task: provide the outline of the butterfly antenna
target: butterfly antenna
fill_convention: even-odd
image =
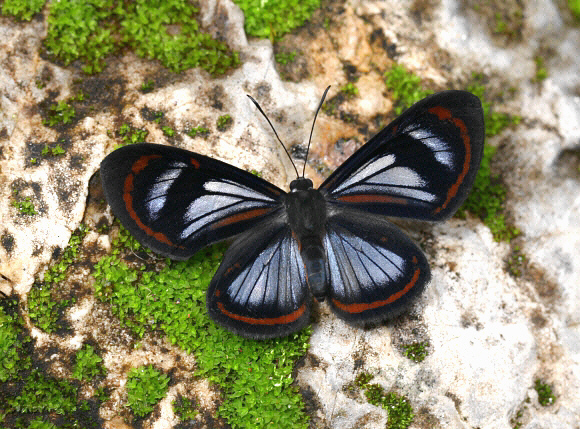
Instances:
[[[284,149],[294,168],[296,173],[297,177],[299,177],[299,174],[295,164],[294,163],[286,147],[281,140],[278,135],[273,125],[258,103],[254,98],[249,95],[247,95],[248,97],[255,105],[260,112],[265,118],[271,127],[278,140]]]
[[[316,111],[312,126],[308,144],[303,168],[303,172],[302,177],[304,177],[306,164],[307,164],[307,160],[312,137],[313,133],[313,131],[317,116],[320,110],[328,92],[331,86],[329,85],[324,92],[318,107]]]

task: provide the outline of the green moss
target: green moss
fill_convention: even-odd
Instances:
[[[78,393],[78,383],[67,379],[61,380],[48,376],[45,366],[39,367],[37,362],[32,360],[28,343],[32,340],[26,334],[23,321],[19,317],[17,311],[17,300],[9,298],[0,302],[0,428],[25,428],[48,429],[57,427],[62,428],[76,428],[91,429],[101,427],[102,420],[97,416],[98,406],[91,408],[88,401],[80,400]],[[93,404],[96,399],[89,399]]]
[[[45,4],[47,0],[5,0],[2,5],[2,15],[10,15],[15,17],[21,20],[27,21],[31,20],[33,15],[41,11]]]
[[[540,82],[546,79],[548,75],[548,73],[544,63],[544,58],[540,56],[536,56],[534,60],[536,65],[536,71],[534,80],[537,82]]]
[[[360,373],[355,380],[355,385],[364,390],[365,396],[370,404],[384,408],[387,411],[388,417],[386,429],[406,429],[412,422],[414,418],[414,414],[413,409],[406,398],[393,392],[385,393],[383,388],[378,384],[369,384],[373,376],[367,373]]]
[[[359,373],[355,379],[355,384],[359,387],[365,389],[373,378],[374,378],[374,376],[368,373],[362,372],[364,373]]]
[[[66,101],[62,100],[50,106],[47,118],[43,120],[43,123],[51,127],[62,124],[66,124],[71,123],[76,113],[75,108]]]
[[[168,389],[169,377],[157,370],[152,365],[145,366],[131,369],[128,375],[127,385],[128,397],[128,404],[136,416],[143,417],[147,415],[153,411],[153,407],[166,395]]]
[[[218,130],[222,132],[226,130],[232,125],[233,121],[232,117],[228,114],[219,117],[216,124]]]
[[[168,137],[173,137],[175,134],[175,132],[171,127],[167,126],[163,126],[162,129],[163,133]]]
[[[387,429],[406,429],[412,423],[414,416],[413,410],[406,397],[391,392],[386,394],[381,404],[383,408],[387,410],[388,416]]]
[[[84,345],[82,349],[77,353],[75,366],[73,372],[73,378],[80,380],[91,380],[96,377],[105,374],[105,369],[102,363],[103,359],[95,352],[93,347],[89,345]]]
[[[226,45],[199,31],[198,24],[194,17],[198,10],[186,0],[139,0],[125,3],[126,10],[119,11],[121,18],[121,33],[123,42],[133,47],[139,56],[151,59],[158,59],[166,67],[175,72],[181,71],[193,67],[200,67],[215,75],[222,74],[230,68],[239,65],[238,53],[229,51]],[[168,31],[170,25],[179,30]]]
[[[82,225],[72,234],[67,246],[64,250],[56,263],[51,266],[45,271],[42,283],[35,283],[29,293],[27,298],[28,314],[31,322],[44,331],[49,333],[54,332],[59,328],[58,320],[63,310],[75,300],[57,299],[53,297],[54,288],[65,279],[66,273],[70,266],[77,261],[79,254],[82,241],[87,231],[86,226]]]
[[[173,409],[175,414],[179,417],[180,421],[185,422],[190,420],[194,420],[199,413],[196,409],[194,401],[183,397],[180,397],[172,402]]]
[[[209,129],[202,126],[192,128],[187,134],[191,137],[194,138],[198,136],[206,138],[209,134]]]
[[[514,246],[511,253],[508,257],[507,264],[508,271],[512,276],[516,277],[520,277],[522,273],[522,270],[526,262],[526,257],[521,251],[520,246]]]
[[[4,383],[11,379],[16,378],[21,371],[29,368],[31,362],[29,356],[25,354],[24,348],[31,339],[23,335],[23,321],[18,317],[16,300],[4,300],[0,309],[0,382]]]
[[[580,0],[568,0],[568,6],[572,14],[577,21],[580,21]]]
[[[28,429],[57,429],[57,426],[50,422],[46,421],[39,417],[30,422]]]
[[[176,72],[192,67],[201,67],[213,74],[220,74],[239,64],[237,53],[229,51],[226,45],[199,31],[198,24],[194,17],[198,10],[186,0],[119,2],[111,0],[62,0],[58,2],[52,2],[48,19],[48,32],[45,44],[48,50],[67,65],[78,59],[84,63],[83,71],[90,73],[100,72],[104,67],[106,57],[127,45],[133,47],[139,56],[161,61],[163,65]],[[147,84],[142,91],[149,91]]]
[[[358,96],[359,91],[355,84],[351,82],[350,82],[340,88],[340,91],[344,94],[345,94],[347,98],[351,98],[356,96],[357,94]]]
[[[395,108],[395,113],[399,115],[406,109],[418,101],[426,97],[427,95],[432,94],[432,91],[423,89],[420,78],[412,73],[407,71],[403,66],[397,64],[385,73],[385,81],[387,88],[391,90]]]
[[[498,177],[491,174],[491,169],[490,165],[492,158],[496,151],[495,147],[485,145],[484,150],[484,155],[482,160],[480,169],[476,177],[472,191],[465,202],[457,213],[458,218],[465,217],[465,211],[468,211],[480,217],[483,221],[490,229],[496,241],[509,241],[519,235],[519,230],[513,226],[506,223],[503,212],[503,208],[506,194],[506,190],[499,182]]]
[[[18,201],[12,201],[12,206],[18,209],[18,210],[21,214],[26,215],[32,216],[38,214],[30,198],[31,197],[25,197],[25,198]]]
[[[276,62],[283,65],[287,65],[289,63],[294,61],[297,54],[296,50],[291,52],[282,52],[275,54],[275,58]]]
[[[552,391],[552,389],[550,385],[546,383],[539,379],[536,379],[534,387],[538,394],[538,402],[543,406],[547,406],[551,405],[555,402],[556,398]]]
[[[40,370],[36,369],[24,380],[24,385],[20,393],[14,397],[7,398],[6,403],[10,408],[11,411],[15,411],[21,413],[35,413],[48,411],[63,415],[70,414],[77,410],[77,388],[72,385],[66,380],[58,380],[47,377]]]
[[[61,302],[53,299],[50,287],[36,284],[31,289],[27,298],[27,306],[28,314],[32,323],[45,332],[51,333],[56,331],[59,327],[58,320],[62,311],[69,303],[65,301]]]
[[[148,79],[148,80],[143,82],[141,86],[141,90],[143,93],[147,93],[152,91],[154,88],[154,82],[152,79]]]
[[[522,421],[521,420],[524,414],[524,410],[528,407],[524,406],[519,409],[518,409],[516,413],[510,420],[510,422],[512,429],[520,429],[523,425]]]
[[[57,263],[51,266],[44,274],[43,279],[45,284],[55,284],[64,280],[66,271],[70,265],[74,263],[78,258],[80,250],[80,247],[84,238],[88,231],[87,225],[81,224],[73,233],[69,241]]]
[[[413,361],[418,363],[423,361],[428,354],[427,347],[429,346],[428,342],[419,342],[406,345],[402,346],[404,351],[403,354],[408,358]]]
[[[52,157],[62,155],[66,153],[66,152],[63,147],[59,144],[57,144],[52,147],[47,144],[42,150],[41,155],[44,157]]]
[[[497,148],[485,144],[483,158],[472,190],[466,201],[457,213],[457,217],[464,217],[466,210],[480,217],[490,229],[496,241],[509,241],[520,234],[517,228],[507,223],[503,214],[506,191],[498,176],[491,173],[491,163]],[[486,136],[495,136],[508,126],[518,124],[521,118],[503,113],[493,112],[491,102],[487,101],[485,95],[485,88],[481,83],[483,76],[479,74],[473,74],[474,83],[468,86],[468,90],[480,98],[483,107],[486,132]]]
[[[309,328],[287,338],[265,341],[254,341],[241,338],[217,326],[209,320],[205,305],[205,293],[210,281],[222,258],[224,246],[215,246],[204,249],[187,261],[178,262],[166,260],[165,266],[158,271],[146,270],[147,262],[133,263],[129,266],[122,258],[128,251],[118,238],[113,245],[113,253],[101,259],[95,267],[95,293],[98,298],[111,304],[113,313],[139,337],[149,330],[155,329],[163,331],[170,342],[195,355],[198,366],[197,375],[208,378],[212,382],[218,384],[224,399],[217,413],[227,420],[230,425],[237,428],[251,428],[267,426],[282,428],[308,428],[308,418],[303,411],[304,405],[301,397],[293,386],[292,370],[294,362],[304,354],[308,347]]]
[[[125,123],[121,125],[118,133],[122,138],[124,144],[130,144],[141,143],[145,142],[145,140],[148,134],[147,130],[135,128]]]
[[[323,112],[329,116],[333,116],[336,112],[340,104],[340,101],[338,97],[334,97],[329,100],[326,100],[323,105],[321,109]]]
[[[155,119],[152,121],[158,124],[160,123],[163,118],[164,115],[163,112],[156,112],[154,113]],[[165,131],[165,128],[169,129],[166,131],[175,133],[174,132],[171,128],[167,127],[164,127],[162,128],[165,134],[166,129]],[[169,135],[172,136],[173,134]],[[166,135],[168,135],[167,133]]]
[[[83,71],[90,73],[101,72],[105,65],[104,58],[115,50],[115,41],[112,32],[114,26],[112,20],[113,0],[61,0],[57,2],[51,2],[50,11],[47,21],[48,27],[48,32],[44,43],[48,50],[67,65],[76,60],[81,60],[84,64]]]
[[[267,38],[273,40],[281,37],[295,28],[303,25],[311,16],[314,11],[320,7],[320,0],[233,0],[242,10],[245,16],[245,30],[247,35],[256,37]]]
[[[508,27],[507,23],[500,12],[496,12],[495,17],[496,25],[494,31],[495,33],[499,33],[506,34],[508,31]]]

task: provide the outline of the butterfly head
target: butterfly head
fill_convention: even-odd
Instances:
[[[305,191],[313,188],[313,183],[310,179],[303,177],[299,177],[291,182],[290,184],[290,188],[291,192],[301,191]]]

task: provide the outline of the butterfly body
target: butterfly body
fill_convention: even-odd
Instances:
[[[325,234],[326,216],[326,201],[320,190],[314,189],[311,179],[299,178],[290,183],[290,192],[285,195],[284,202],[288,223],[293,235],[298,242],[301,256],[304,263],[308,285],[313,296],[322,302],[328,293],[328,277],[323,239]]]
[[[464,91],[446,91],[421,100],[381,131],[338,168],[317,190],[309,179],[300,177],[292,182],[288,193],[260,178],[223,162],[178,148],[151,144],[127,145],[108,155],[101,164],[101,176],[105,195],[114,213],[139,241],[162,255],[177,259],[187,259],[204,246],[227,239],[233,240],[205,295],[208,312],[213,320],[239,335],[259,339],[285,336],[304,327],[309,321],[312,297],[325,301],[340,318],[355,324],[382,320],[399,314],[423,289],[431,277],[426,257],[418,246],[385,218],[389,216],[435,221],[450,217],[465,199],[472,185],[482,157],[484,129],[482,108],[478,98]]]

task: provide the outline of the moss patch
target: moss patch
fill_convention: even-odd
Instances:
[[[48,268],[43,277],[43,281],[37,281],[30,291],[27,299],[28,313],[31,322],[44,331],[50,333],[62,328],[62,325],[58,322],[65,308],[74,302],[74,298],[66,299],[58,294],[60,292],[56,286],[65,279],[66,273],[69,268],[73,263],[77,262],[82,241],[88,229],[82,224],[72,235],[67,246],[54,264]]]
[[[418,342],[410,344],[403,345],[403,354],[408,358],[413,361],[418,363],[424,360],[428,354],[428,349],[429,343],[425,341],[426,342]]]
[[[256,341],[240,338],[210,322],[205,306],[205,293],[211,279],[220,262],[224,250],[224,246],[214,246],[201,251],[188,261],[177,262],[168,260],[154,263],[151,257],[128,262],[127,257],[138,244],[121,228],[121,234],[114,241],[112,254],[104,257],[97,264],[94,271],[96,296],[101,300],[110,303],[114,314],[140,338],[151,329],[163,331],[170,341],[188,352],[194,353],[198,364],[198,375],[218,384],[224,400],[217,413],[235,428],[251,428],[268,426],[283,428],[308,428],[308,419],[303,410],[304,404],[293,383],[292,373],[294,362],[304,354],[308,347],[309,328],[288,338],[265,341]]]
[[[466,210],[480,217],[490,229],[496,241],[509,241],[521,234],[517,228],[506,221],[504,213],[504,204],[507,192],[498,175],[492,174],[492,161],[497,149],[486,144],[484,148],[484,153],[480,168],[476,177],[472,191],[463,205],[457,212],[457,217],[465,217]],[[486,132],[486,136],[493,136],[498,134],[507,127],[519,123],[519,117],[493,111],[491,102],[486,99],[486,91],[481,82],[484,77],[479,74],[473,75],[474,83],[468,86],[468,90],[481,99],[483,108]]]
[[[20,20],[29,21],[32,19],[33,15],[41,11],[45,4],[47,0],[29,0],[25,1],[21,0],[4,0],[2,7],[2,15],[9,16],[13,16]]]
[[[403,66],[397,64],[385,73],[385,81],[387,88],[391,91],[393,100],[395,106],[394,110],[398,116],[404,110],[433,92],[429,90],[425,90],[421,83],[421,79],[412,73],[407,71]]]
[[[250,36],[274,39],[278,39],[285,34],[302,25],[307,21],[315,10],[320,7],[320,0],[233,0],[242,10],[245,16],[245,31]]]
[[[31,363],[30,356],[26,356],[25,349],[26,345],[30,342],[30,338],[24,334],[23,327],[23,322],[17,311],[17,302],[13,299],[1,300],[0,313],[0,382],[5,382],[16,377],[20,371],[24,370],[29,368]]]
[[[128,404],[136,416],[143,417],[147,415],[153,411],[153,407],[166,395],[168,388],[169,378],[150,365],[137,368],[133,368],[129,373],[127,382],[128,398]]]
[[[94,73],[102,71],[106,64],[105,57],[127,46],[132,47],[140,57],[159,60],[163,65],[176,73],[191,67],[200,67],[215,75],[224,73],[228,69],[239,64],[238,54],[229,50],[226,45],[199,31],[199,26],[195,18],[198,11],[191,3],[185,0],[118,2],[111,0],[63,0],[51,3],[48,19],[48,32],[45,44],[47,50],[66,65],[77,60],[83,61],[83,72]]]
[[[546,383],[539,379],[535,381],[534,387],[537,392],[538,396],[538,402],[543,406],[547,406],[551,405],[555,402],[556,398],[554,394],[550,385]]]
[[[572,14],[577,21],[580,22],[580,0],[568,0],[568,6]]]
[[[414,417],[414,412],[412,407],[409,403],[407,398],[396,393],[392,392],[386,393],[382,387],[378,384],[369,384],[374,377],[367,373],[360,373],[355,380],[355,385],[364,390],[364,394],[370,404],[384,408],[387,411],[388,417],[386,429],[407,429],[413,421]]]
[[[229,51],[226,45],[213,39],[207,34],[200,32],[198,22],[193,18],[198,10],[187,1],[181,0],[140,0],[135,2],[125,3],[126,9],[118,12],[121,17],[120,23],[122,27],[121,33],[123,41],[135,49],[137,54],[142,57],[159,60],[165,66],[171,70],[177,72],[193,67],[200,67],[213,74],[223,74],[226,70],[239,64],[238,53]]]
[[[484,154],[480,169],[476,177],[472,191],[465,202],[458,211],[456,215],[461,218],[465,218],[465,210],[479,216],[490,229],[496,241],[509,241],[519,235],[519,230],[506,222],[504,213],[503,213],[506,194],[506,190],[502,185],[497,175],[493,175],[491,171],[491,162],[496,150],[494,146],[485,145],[484,150]]]
[[[143,143],[148,135],[148,131],[144,129],[140,129],[133,127],[125,123],[121,125],[118,131],[118,135],[122,138],[123,144],[128,144]]]
[[[103,365],[103,359],[97,354],[92,346],[85,344],[81,350],[80,349],[76,356],[76,361],[73,373],[73,378],[80,380],[91,380],[98,376],[104,375],[106,371]]]

